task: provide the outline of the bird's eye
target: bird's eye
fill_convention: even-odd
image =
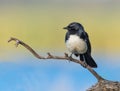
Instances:
[[[71,27],[72,30],[75,30],[75,27]]]

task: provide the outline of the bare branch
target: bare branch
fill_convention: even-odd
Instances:
[[[15,44],[17,48],[19,44],[20,44],[30,51],[33,55],[39,59],[59,59],[66,60],[80,64],[84,67],[86,67],[86,69],[87,69],[95,76],[98,81],[103,80],[104,80],[101,76],[97,74],[95,70],[93,70],[90,66],[86,65],[85,64],[83,61],[78,60],[71,57],[69,57],[67,53],[64,53],[64,56],[55,56],[50,53],[47,53],[48,56],[46,57],[44,57],[35,52],[31,47],[22,41],[16,38],[11,37],[9,41],[8,42],[14,41],[17,43]]]
[[[87,90],[88,91],[120,91],[120,83],[118,82],[110,81],[103,78],[93,69],[89,66],[88,65],[84,65],[86,64],[82,61],[75,59],[71,57],[69,57],[67,53],[64,53],[64,56],[55,56],[50,53],[47,53],[47,57],[44,57],[38,54],[28,45],[22,41],[16,38],[13,38],[13,37],[7,42],[15,41],[16,42],[15,46],[18,47],[19,43],[20,44],[30,51],[33,55],[39,59],[59,59],[66,60],[77,63],[81,65],[87,69],[88,69],[90,73],[91,73],[95,76],[98,81],[98,83]]]

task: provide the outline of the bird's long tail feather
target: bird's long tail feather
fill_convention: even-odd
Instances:
[[[94,60],[89,53],[85,53],[84,56],[86,62],[89,66],[93,68],[97,68],[97,65]]]

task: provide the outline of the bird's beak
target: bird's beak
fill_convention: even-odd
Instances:
[[[68,29],[68,27],[64,27],[63,29]]]

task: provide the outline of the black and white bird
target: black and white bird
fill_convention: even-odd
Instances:
[[[70,55],[74,54],[75,56],[79,56],[81,61],[83,61],[88,65],[93,68],[96,68],[97,66],[97,65],[91,55],[91,46],[87,32],[85,32],[84,28],[81,24],[76,22],[73,22],[71,23],[66,27],[63,28],[68,30],[65,37],[65,41],[67,49],[73,54]]]

